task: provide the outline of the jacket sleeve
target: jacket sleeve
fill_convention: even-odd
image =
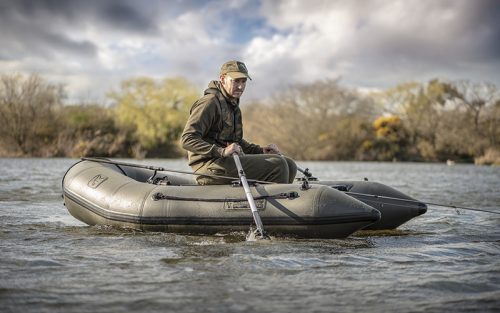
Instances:
[[[242,149],[245,154],[263,154],[263,150],[259,145],[251,143],[243,139],[239,143]]]
[[[191,110],[191,112],[181,137],[181,144],[184,149],[199,155],[203,155],[215,158],[221,158],[224,148],[208,142],[204,139],[209,132],[213,125],[217,122],[216,118],[218,109],[216,101],[214,97],[210,95],[203,97],[194,104]]]

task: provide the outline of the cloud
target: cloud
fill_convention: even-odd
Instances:
[[[133,32],[156,32],[155,25],[152,23],[150,18],[143,13],[135,10],[133,7],[128,5],[124,2],[120,2],[118,3],[110,3],[105,5],[99,12],[99,20],[103,20],[110,26],[114,28],[121,29]],[[155,11],[149,10],[149,15],[154,14]]]
[[[217,0],[206,1],[116,0],[91,1],[83,0],[58,1],[54,0],[0,0],[0,72],[36,72],[56,82],[67,84],[67,92],[73,100],[89,97],[102,99],[109,90],[118,88],[120,81],[135,76],[184,76],[197,84],[201,91],[208,81],[217,77],[220,64],[229,59],[240,59],[246,62],[253,79],[247,87],[246,99],[262,97],[293,83],[306,83],[325,78],[341,78],[343,83],[350,86],[368,88],[384,88],[412,80],[426,81],[435,77],[454,79],[488,80],[500,85],[500,7],[495,0],[477,0],[335,1],[312,0],[308,1],[289,0],[285,1]]]
[[[499,46],[500,22],[500,6],[492,1],[299,1],[265,1],[262,11],[266,18],[281,34],[270,37],[255,37],[247,47],[245,56],[255,64],[261,77],[275,77],[279,80],[275,85],[281,85],[284,79],[293,82],[311,82],[324,77],[334,78],[341,77],[344,82],[355,86],[376,87],[387,87],[407,80],[427,80],[436,76],[442,76],[478,79],[484,78],[499,82],[498,71],[500,62]],[[491,64],[491,69],[485,71],[483,64]],[[271,85],[267,84],[268,88],[275,88]]]

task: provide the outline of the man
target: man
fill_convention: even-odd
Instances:
[[[278,147],[274,144],[270,144],[264,147],[249,142],[243,139],[243,129],[241,112],[239,106],[239,100],[246,87],[247,79],[251,79],[244,63],[237,61],[230,61],[223,64],[220,71],[219,81],[211,81],[201,98],[194,103],[191,109],[189,118],[184,129],[181,139],[182,147],[188,151],[188,160],[195,173],[234,177],[238,177],[238,172],[232,156],[236,152],[239,156],[247,178],[251,179],[281,183],[291,183],[295,178],[297,167],[293,160],[280,155]],[[197,182],[202,185],[211,184],[225,184],[230,182],[229,180],[207,176],[197,176]]]

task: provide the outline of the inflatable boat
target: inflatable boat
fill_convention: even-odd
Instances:
[[[62,181],[64,204],[74,217],[89,225],[108,225],[131,228],[146,231],[156,231],[207,234],[236,231],[248,231],[253,222],[252,214],[243,188],[239,184],[202,186],[196,184],[194,180],[177,175],[166,175],[157,173],[162,168],[139,167],[129,163],[115,162],[105,159],[83,159],[69,168]],[[308,238],[343,238],[380,220],[381,216],[380,212],[364,202],[360,201],[329,185],[313,184],[304,187],[304,184],[263,184],[256,182],[251,184],[250,189],[266,232],[270,235],[281,235]]]

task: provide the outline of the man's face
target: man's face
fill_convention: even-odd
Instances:
[[[220,77],[221,82],[224,88],[229,95],[234,98],[240,98],[244,91],[246,86],[247,78],[241,78],[233,79],[228,75],[227,74]]]

